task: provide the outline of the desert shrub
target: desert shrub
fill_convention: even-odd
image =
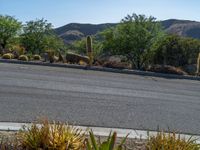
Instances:
[[[40,126],[36,124],[33,124],[29,127],[23,127],[23,129],[19,132],[18,137],[19,140],[21,144],[21,147],[28,150],[36,149],[55,150],[66,150],[64,149],[71,150],[79,150],[84,147],[85,133],[81,130],[63,123],[55,123],[51,124],[47,121],[43,121],[43,122]]]
[[[2,58],[5,59],[13,59],[14,57],[15,56],[11,53],[7,53],[3,55]]]
[[[181,66],[193,64],[196,64],[196,59],[197,61],[198,54],[200,51],[200,40],[189,38],[180,37],[175,35],[169,35],[159,41],[154,45],[154,54],[152,58],[154,64],[168,65],[177,66]]]
[[[12,51],[16,51],[15,52],[19,54],[17,55],[24,55],[25,51],[25,48],[19,45],[14,45],[11,47]]]
[[[33,55],[33,60],[41,60],[42,59],[40,55]]]
[[[100,139],[98,141],[96,140],[94,135],[92,131],[91,132],[90,130],[89,135],[90,140],[86,139],[86,149],[89,150],[122,150],[125,142],[126,142],[126,138],[127,140],[128,135],[124,138],[121,140],[120,144],[116,144],[117,133],[115,131],[111,136],[111,132],[109,135],[106,141],[101,142]]]
[[[52,63],[56,60],[54,60],[55,55],[55,51],[49,50],[47,51],[46,51],[48,55],[48,60],[49,58],[50,63]]]
[[[176,134],[174,133],[170,133],[158,132],[157,135],[153,136],[149,136],[149,138],[147,144],[147,150],[198,150],[200,149],[200,145],[196,143],[196,140],[193,140],[191,136],[191,138],[187,140],[180,137],[180,135],[176,136]]]
[[[31,59],[32,61],[33,57],[32,53],[27,53],[26,55],[30,61]]]
[[[18,59],[24,61],[28,61],[29,60],[28,56],[24,55],[20,55]]]

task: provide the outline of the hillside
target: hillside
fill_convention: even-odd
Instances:
[[[100,24],[96,25],[92,24],[86,24],[72,23],[55,29],[56,34],[57,34],[63,39],[65,43],[71,43],[76,40],[78,40],[88,35],[95,35],[97,32],[102,31],[107,28],[110,27],[117,25],[117,24],[112,23]],[[191,37],[200,39],[200,22],[191,21],[187,20],[183,20],[169,19],[170,20],[161,21],[161,23],[163,27],[168,33],[175,34],[186,37]]]
[[[100,31],[102,31],[107,28],[112,26],[117,25],[113,23],[101,24],[96,25],[92,24],[82,24],[76,23],[72,23],[55,29],[56,34],[57,34],[63,39],[65,43],[70,43],[76,40],[78,40],[88,35],[94,35]]]
[[[168,33],[180,35],[180,36],[196,38],[200,39],[200,22],[184,20],[178,20],[173,19],[164,21],[161,22],[163,26]]]

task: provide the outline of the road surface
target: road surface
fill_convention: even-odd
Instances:
[[[157,128],[176,131],[183,133],[200,134],[200,82],[191,80],[156,78],[158,77],[146,77],[142,76],[84,70],[41,66],[23,65],[0,63],[0,122],[29,122],[41,117],[47,117],[50,119],[65,121],[78,125],[109,127],[125,128],[147,130],[156,130]]]

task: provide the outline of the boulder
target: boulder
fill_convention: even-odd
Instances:
[[[196,64],[192,64],[190,65],[186,65],[182,67],[184,71],[191,75],[195,75],[197,71],[197,65]]]
[[[155,65],[151,66],[147,69],[145,70],[148,71],[160,73],[173,74],[181,75],[185,75],[189,74],[187,73],[180,68],[174,67],[175,66],[163,65]]]
[[[66,61],[70,63],[77,64],[81,61],[86,63],[89,64],[89,57],[80,55],[70,52],[69,51],[66,55]]]

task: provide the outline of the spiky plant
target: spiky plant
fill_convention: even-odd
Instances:
[[[11,53],[7,53],[3,55],[2,58],[5,59],[13,59],[14,57],[15,56]]]
[[[28,56],[24,55],[20,55],[18,59],[24,61],[28,61],[29,60]]]
[[[90,60],[89,65],[91,66],[93,62],[93,53],[92,44],[92,40],[91,36],[87,36],[87,40],[86,44],[88,56]]]
[[[37,124],[33,124],[29,127],[25,127],[19,132],[18,137],[19,140],[21,144],[21,147],[27,150],[40,150],[38,149],[45,150],[80,150],[83,148],[84,144],[85,136],[85,132],[79,129],[69,125],[61,123],[60,122],[51,124],[46,120],[47,121],[43,121],[43,123],[39,125]]]
[[[128,135],[124,138],[122,140],[118,146],[116,143],[117,134],[115,131],[111,136],[111,132],[109,135],[106,141],[105,141],[101,143],[99,139],[98,143],[97,140],[96,140],[94,135],[92,131],[89,132],[90,142],[87,138],[86,141],[86,149],[89,150],[122,150],[123,148],[124,143],[125,143],[128,136]]]
[[[42,59],[40,55],[36,54],[34,55],[33,56],[33,60],[41,60]]]
[[[199,150],[200,148],[199,144],[197,144],[195,139],[192,139],[192,137],[187,140],[183,138],[181,138],[179,134],[177,137],[175,133],[170,133],[158,132],[157,135],[153,136],[149,136],[146,148],[148,149],[146,150]]]

